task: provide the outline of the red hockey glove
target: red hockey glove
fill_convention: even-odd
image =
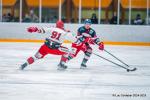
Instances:
[[[99,48],[100,50],[104,50],[104,43],[102,42],[99,43]]]
[[[27,31],[31,33],[33,32],[37,32],[38,30],[38,28],[36,27],[30,27],[26,29],[28,30]]]

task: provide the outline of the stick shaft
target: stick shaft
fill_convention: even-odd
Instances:
[[[104,49],[104,51],[111,55],[112,56],[125,65],[129,67],[130,67],[130,66],[115,56],[111,53]]]
[[[119,64],[112,61],[101,56],[95,53],[92,53],[95,55],[103,59],[116,65],[122,68],[127,69],[129,69]]]

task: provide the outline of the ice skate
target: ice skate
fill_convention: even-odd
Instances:
[[[67,69],[67,66],[65,64],[61,63],[58,65],[57,71],[58,70],[63,70]]]
[[[25,63],[20,66],[20,70],[24,70],[24,69],[27,65],[27,63]]]
[[[87,68],[86,64],[83,64],[82,62],[80,69],[86,69]]]

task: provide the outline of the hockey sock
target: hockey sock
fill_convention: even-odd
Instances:
[[[89,59],[85,59],[85,57],[82,62],[83,65],[87,65],[86,64],[88,60]]]
[[[39,59],[35,57],[29,57],[27,60],[27,64],[29,65],[35,62],[35,60]]]
[[[66,63],[68,59],[67,58],[65,55],[62,55],[60,63],[61,62],[62,62]]]
[[[69,55],[68,57],[68,61],[74,58],[74,56],[73,55]]]
[[[73,54],[69,54],[67,55],[62,55],[61,60],[60,62],[64,62],[65,63],[74,58],[74,55]]]
[[[85,52],[85,55],[83,59],[82,64],[86,65],[86,64],[92,53],[92,50],[91,49],[87,49],[89,50]]]

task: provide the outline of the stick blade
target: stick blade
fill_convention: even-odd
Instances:
[[[136,71],[137,69],[138,68],[134,68],[132,69],[127,69],[127,72],[132,71]]]

